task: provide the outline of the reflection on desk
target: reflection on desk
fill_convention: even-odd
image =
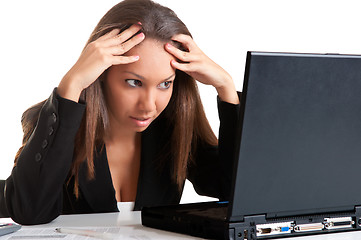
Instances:
[[[57,227],[63,227],[94,230],[102,232],[109,232],[115,234],[115,239],[144,239],[148,240],[155,239],[174,239],[178,240],[185,239],[201,239],[194,237],[145,227],[141,225],[141,213],[138,211],[130,211],[130,205],[119,206],[120,212],[113,213],[93,214],[69,215],[62,215],[60,216],[50,223],[41,225],[28,226],[24,226],[18,232],[0,237],[0,240],[32,239],[39,239],[43,240],[50,239],[54,240],[79,239],[95,239],[87,237],[74,235],[71,234],[67,235],[54,232]],[[338,240],[357,240],[361,239],[361,231],[354,231],[356,232],[325,234],[304,237],[290,238],[283,238],[286,240]],[[0,223],[8,222],[12,222],[11,219],[0,219]]]

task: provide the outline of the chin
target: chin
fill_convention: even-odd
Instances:
[[[138,128],[136,130],[137,133],[141,133],[145,131],[149,126],[146,127]]]

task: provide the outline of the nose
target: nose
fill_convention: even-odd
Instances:
[[[145,90],[141,92],[139,97],[138,104],[139,110],[145,113],[149,113],[155,111],[156,109],[156,92],[150,89],[145,89]]]

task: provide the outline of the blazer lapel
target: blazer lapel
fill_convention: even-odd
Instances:
[[[141,161],[138,182],[137,194],[135,203],[134,210],[139,210],[144,206],[151,206],[172,203],[178,203],[182,194],[177,191],[178,187],[172,180],[170,171],[171,167],[171,159],[169,156],[165,158],[163,163],[159,159],[170,140],[170,131],[165,120],[160,117],[152,123],[142,134],[141,149]]]
[[[88,179],[87,167],[85,161],[81,166],[79,174],[79,187],[81,192],[88,203],[94,212],[111,212],[118,211],[117,204],[115,196],[115,191],[113,186],[107,159],[105,147],[100,153],[96,154],[94,162],[95,178],[91,180]]]

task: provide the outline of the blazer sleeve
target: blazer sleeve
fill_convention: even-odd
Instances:
[[[188,169],[188,178],[192,183],[197,194],[218,198],[222,201],[229,200],[231,188],[234,162],[235,158],[237,131],[237,127],[239,116],[240,104],[232,104],[224,102],[217,98],[218,109],[220,122],[218,142],[218,146],[212,146],[201,142],[198,145],[194,161]],[[238,93],[240,100],[241,98],[241,93]]]
[[[86,106],[60,97],[56,92],[56,87],[52,94],[46,101],[41,109],[36,126],[30,137],[19,156],[18,160],[5,184],[4,194],[6,207],[11,218],[16,222],[23,224],[39,224],[46,223],[51,221],[61,214],[62,210],[62,193],[63,185],[68,175],[71,165],[73,157],[74,143],[75,136],[79,128],[82,117]]]

